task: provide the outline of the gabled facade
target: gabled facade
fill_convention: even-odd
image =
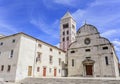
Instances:
[[[109,40],[103,37],[101,37],[96,27],[92,25],[88,24],[84,24],[77,32],[76,39],[76,41],[71,44],[67,52],[68,54],[68,76],[72,76],[87,77],[118,77],[119,75],[118,64],[119,62],[112,44]]]

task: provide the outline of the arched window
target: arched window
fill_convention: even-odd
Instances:
[[[106,55],[105,58],[106,65],[109,65],[108,58]]]
[[[74,59],[72,59],[72,67],[74,67]]]

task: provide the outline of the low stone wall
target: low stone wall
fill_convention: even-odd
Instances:
[[[83,78],[69,77],[65,78],[61,77],[63,78],[27,78],[21,81],[20,84],[120,84],[120,78]]]

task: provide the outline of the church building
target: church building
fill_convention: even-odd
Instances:
[[[77,32],[76,31],[76,23],[72,16],[68,11],[62,18],[61,20],[60,29],[60,48],[68,52],[66,52],[67,65],[67,69],[66,69],[68,77],[70,76],[74,77],[78,76],[79,77],[118,77],[119,75],[119,71],[118,66],[119,62],[116,54],[114,48],[113,44],[107,39],[103,37],[101,37],[99,32],[98,31],[96,27],[90,24],[86,24],[86,23],[81,27],[79,28]]]
[[[82,77],[118,77],[119,75],[119,71],[118,66],[119,62],[114,49],[113,45],[109,40],[105,38],[100,36],[100,34],[95,26],[94,26],[90,24],[84,24],[83,26],[78,29],[77,34],[75,39],[77,39],[72,43],[71,43],[69,47],[67,52],[68,62],[68,76],[77,77],[75,76]]]

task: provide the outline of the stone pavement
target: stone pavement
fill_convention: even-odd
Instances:
[[[21,81],[20,84],[120,84],[120,78],[87,78],[73,77],[61,77],[57,78],[27,78]]]

